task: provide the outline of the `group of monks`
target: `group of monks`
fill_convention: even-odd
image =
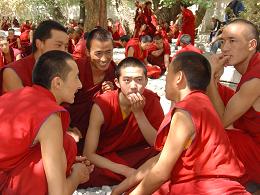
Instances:
[[[260,177],[260,89],[260,71],[259,32],[253,23],[245,20],[237,19],[228,24],[221,35],[222,53],[210,56],[209,60],[192,46],[192,35],[182,34],[180,38],[184,50],[173,57],[172,62],[169,58],[169,47],[160,35],[151,36],[147,35],[139,36],[137,45],[132,38],[126,45],[126,58],[117,65],[113,60],[113,51],[114,45],[112,33],[101,27],[97,27],[79,38],[82,53],[77,56],[68,54],[69,37],[66,28],[57,22],[50,20],[42,21],[35,30],[33,36],[31,54],[19,60],[2,67],[0,74],[0,193],[4,195],[40,194],[72,194],[76,188],[96,187],[104,185],[118,185],[112,190],[113,195],[125,193],[136,194],[208,194],[212,195],[227,194],[248,194],[259,191]],[[149,62],[149,54],[145,53],[152,43],[155,47],[154,56],[162,56],[167,65],[163,71],[166,72],[166,98],[172,101],[173,105],[168,114],[164,116],[158,95],[152,91],[145,88],[149,77],[156,77],[150,69],[154,67]],[[232,65],[243,75],[235,92],[219,83],[219,77],[226,65]],[[247,188],[250,183],[255,189]],[[162,70],[158,63],[158,69]]]

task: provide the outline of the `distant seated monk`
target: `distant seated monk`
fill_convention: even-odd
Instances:
[[[133,174],[114,189],[112,195],[120,194],[131,187],[138,185],[130,194],[151,194],[154,192],[158,194],[180,194],[184,195],[199,194],[219,195],[222,194],[231,194],[250,195],[238,181],[244,172],[244,168],[242,164],[236,157],[220,119],[211,102],[205,92],[210,81],[211,74],[210,65],[206,58],[200,54],[193,52],[185,52],[178,55],[169,66],[166,78],[166,97],[176,103],[164,119],[158,131],[155,143],[155,148],[162,152],[149,160],[143,165]],[[168,181],[167,185],[164,189],[164,183]]]
[[[86,48],[87,40],[86,42],[89,32],[85,32],[79,40],[77,44],[75,45],[74,50],[72,54],[72,55],[74,59],[85,58],[87,55]]]
[[[143,62],[146,66],[148,78],[159,78],[161,75],[161,70],[159,66],[150,64],[147,60],[148,54],[148,50],[150,47],[152,43],[152,37],[148,36],[150,35],[145,35],[138,38],[134,38],[130,39],[126,46],[125,51],[125,56],[128,57],[133,57],[138,59]]]
[[[180,40],[180,44],[182,48],[178,51],[176,52],[175,56],[179,54],[180,53],[187,51],[191,51],[196,52],[200,54],[204,53],[203,52],[203,51],[196,47],[192,44],[191,43],[191,39],[190,35],[186,34],[182,34],[184,35],[181,35]]]
[[[124,35],[120,37],[119,42],[122,47],[125,48],[130,39],[131,38],[127,35]]]
[[[9,43],[10,47],[18,49],[21,49],[21,42],[19,36],[16,36],[15,33],[14,29],[8,29],[8,35],[7,40]]]
[[[126,34],[122,26],[118,21],[116,22],[114,22],[112,18],[108,18],[107,23],[107,27],[109,32],[111,32],[113,39],[114,47],[121,47],[121,44],[119,43],[120,37]]]
[[[8,41],[5,39],[0,38],[0,67],[4,67],[3,66],[13,62],[17,60],[21,59],[20,51],[17,49],[13,48],[12,49],[9,45]]]
[[[80,183],[88,181],[90,172],[93,170],[93,165],[89,167],[89,163],[85,157],[76,157],[77,150],[75,142],[71,136],[66,133],[69,123],[69,113],[60,105],[62,102],[73,103],[74,99],[74,95],[82,86],[78,76],[79,71],[75,62],[68,53],[61,51],[50,51],[42,55],[38,60],[35,66],[32,76],[33,86],[24,88],[7,93],[0,97],[0,107],[1,111],[0,116],[2,120],[0,122],[0,128],[5,130],[0,132],[0,195],[20,195],[24,194],[29,195],[44,195],[48,194],[52,195],[71,195]]]
[[[87,185],[91,186],[114,185],[119,183],[126,177],[130,176],[134,171],[139,166],[151,157],[157,154],[153,148],[157,130],[164,116],[160,103],[160,98],[153,92],[145,88],[147,81],[147,72],[143,63],[139,60],[130,56],[120,62],[116,69],[116,76],[115,83],[119,89],[105,93],[95,99],[95,103],[92,108],[89,126],[85,142],[84,153],[96,167]]]
[[[158,65],[161,69],[161,74],[164,74],[170,62],[170,55],[171,53],[170,46],[167,40],[164,40],[162,36],[160,35],[155,35],[153,39],[153,42],[151,46],[148,51],[148,54],[147,61],[152,64]]]

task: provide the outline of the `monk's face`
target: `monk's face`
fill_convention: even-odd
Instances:
[[[142,50],[146,50],[150,48],[148,47],[150,47],[152,43],[150,42],[145,42],[147,43],[141,42],[140,47],[141,45]]]
[[[175,73],[173,69],[173,63],[171,63],[168,67],[168,71],[166,75],[165,93],[166,98],[169,100],[177,102],[179,99],[179,93],[177,84],[178,80],[178,73]]]
[[[55,50],[66,51],[67,53],[68,45],[68,36],[65,32],[56,30],[51,30],[51,36],[50,38],[45,40],[46,41],[42,41],[38,39],[36,41],[37,50],[39,50],[41,54],[42,54],[48,51]]]
[[[0,50],[4,53],[8,53],[9,51],[9,44],[7,40],[3,39],[4,40],[0,40]]]
[[[154,40],[154,43],[158,49],[162,49],[163,47],[163,40],[161,39],[157,40]]]
[[[138,67],[125,67],[120,70],[120,75],[119,80],[117,85],[121,90],[121,91],[126,97],[129,95],[133,93],[138,93],[142,94],[144,90],[147,83],[147,77],[145,77],[144,71],[142,68]]]
[[[75,95],[80,88],[82,88],[82,86],[81,82],[79,78],[79,72],[77,64],[72,60],[68,60],[67,62],[69,67],[71,68],[71,71],[70,71],[65,79],[61,81],[59,93],[60,98],[60,102],[64,102],[72,104],[74,101]]]
[[[248,38],[248,33],[250,33],[246,25],[242,24],[231,24],[224,28],[222,35],[222,42],[221,49],[224,56],[228,56],[229,57],[228,61],[228,65],[239,66],[239,65],[243,65],[245,61],[249,58],[251,52],[250,49],[250,41]]]
[[[91,59],[91,65],[92,67],[101,71],[106,71],[109,67],[109,65],[113,57],[113,44],[111,40],[103,41],[97,40],[95,39],[91,41],[89,54]]]
[[[14,37],[14,31],[8,31],[8,37],[11,39],[15,38]]]

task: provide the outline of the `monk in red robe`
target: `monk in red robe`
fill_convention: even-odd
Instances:
[[[67,30],[68,38],[69,36],[68,47],[68,52],[72,54],[74,52],[75,46],[73,38],[75,30],[73,29],[75,28],[70,28]]]
[[[163,39],[164,38],[160,35],[155,35],[153,39],[153,42],[151,46],[148,51],[148,55],[147,59],[149,63],[157,65],[161,68],[161,74],[164,74],[170,62],[170,55],[171,53],[170,46],[167,40]]]
[[[169,112],[162,123],[158,131],[155,143],[155,148],[162,152],[148,161],[135,173],[117,187],[112,194],[119,194],[126,186],[138,184],[136,188],[129,194],[151,194],[157,190],[168,180],[170,180],[165,191],[160,190],[160,194],[181,194],[185,195],[192,194],[208,194],[212,195],[227,194],[249,194],[241,184],[237,181],[244,174],[244,168],[242,164],[236,157],[220,119],[205,92],[210,81],[210,65],[207,59],[200,54],[193,52],[185,52],[178,55],[175,59],[169,66],[168,72],[166,78],[166,98],[175,102],[175,106]]]
[[[72,137],[67,134],[69,122],[69,113],[60,105],[62,102],[73,103],[76,91],[82,87],[81,82],[77,76],[79,73],[76,63],[68,53],[60,51],[50,51],[42,55],[37,62],[33,74],[33,86],[14,91],[1,96],[0,101],[1,116],[0,127],[5,130],[0,132],[0,193],[3,195],[20,195],[24,194],[29,195],[64,194],[68,195],[74,192],[78,184],[85,182],[89,179],[89,173],[93,170],[93,166],[90,166],[85,157],[76,159],[76,144]]]
[[[31,25],[29,20],[27,20],[21,25],[20,30],[20,32],[23,33],[24,31],[31,30]]]
[[[21,49],[21,42],[19,36],[16,36],[15,33],[14,29],[10,29],[8,30],[8,34],[7,41],[9,42],[9,46],[13,48],[20,49]]]
[[[112,60],[113,54],[113,42],[112,38],[111,33],[104,29],[100,27],[96,28],[89,33],[87,41],[87,50],[88,54],[86,58],[83,58],[76,60],[80,73],[80,79],[82,83],[82,89],[77,92],[74,103],[68,107],[71,117],[71,122],[70,126],[79,137],[80,138],[78,145],[78,153],[82,154],[83,150],[85,137],[88,127],[89,119],[94,97],[105,92],[113,89],[114,87],[113,83],[114,79],[115,64]]]
[[[143,10],[144,17],[146,26],[147,26],[147,32],[146,34],[151,36],[153,37],[156,31],[156,27],[154,26],[152,22],[152,18],[153,12],[151,8],[152,4],[152,2],[150,1],[146,1],[148,2],[145,2]]]
[[[89,33],[87,32],[85,32],[79,40],[77,44],[75,45],[74,50],[72,54],[72,55],[74,59],[85,58],[87,56],[86,47],[86,41]]]
[[[246,169],[246,176],[243,181],[246,183],[251,182],[260,183],[260,155],[259,157],[260,149],[260,90],[258,90],[260,85],[260,55],[257,51],[259,47],[259,33],[256,26],[250,22],[242,19],[236,19],[225,27],[221,36],[222,44],[221,48],[222,52],[221,54],[213,55],[211,59],[212,67],[212,78],[215,78],[215,74],[225,65],[233,65],[236,70],[242,75],[241,79],[237,87],[236,92],[228,102],[225,107],[218,92],[216,82],[212,79],[209,89],[209,95],[225,127],[233,124],[236,130],[227,130],[230,141],[238,157],[242,162]]]
[[[9,47],[9,42],[8,44],[7,40],[3,39],[1,40],[0,38],[0,67],[4,67],[3,66],[8,64],[14,61],[15,61],[14,51],[13,48]]]
[[[120,62],[116,69],[116,77],[115,82],[119,90],[114,90],[101,95],[95,99],[95,103],[92,108],[89,126],[85,142],[84,153],[91,162],[95,165],[95,169],[91,176],[91,180],[86,184],[90,186],[114,185],[119,183],[126,177],[132,174],[134,169],[156,154],[155,150],[152,148],[155,139],[157,130],[164,116],[158,95],[145,88],[147,81],[147,72],[143,63],[136,58],[130,57]]]
[[[8,65],[1,69],[0,79],[1,95],[5,92],[10,91],[27,86],[32,86],[32,71],[34,67],[35,62],[39,57],[41,55],[47,51],[52,50],[58,50],[67,51],[68,37],[66,33],[66,29],[60,24],[54,21],[48,20],[49,21],[44,21],[39,25],[35,31],[34,35],[33,48],[33,54],[28,56]]]
[[[184,35],[181,35],[180,40],[180,44],[182,48],[178,51],[176,53],[173,58],[179,54],[180,53],[187,51],[191,51],[201,54],[203,53],[203,51],[191,44],[191,39],[190,35],[186,34],[182,34]]]
[[[179,35],[178,40],[176,44],[178,47],[180,44],[180,39],[181,35],[185,34],[189,34],[191,38],[191,44],[194,45],[195,33],[195,17],[192,12],[191,10],[187,9],[187,6],[183,4],[181,4],[182,16],[181,30]]]
[[[121,47],[121,44],[119,43],[120,37],[126,35],[126,34],[123,28],[122,29],[122,25],[117,21],[118,22],[114,22],[112,18],[108,18],[107,23],[107,27],[109,32],[111,32],[113,38],[114,46],[115,47]]]
[[[126,46],[125,51],[125,56],[128,57],[134,57],[138,59],[144,63],[148,72],[148,77],[151,78],[159,78],[161,74],[161,70],[159,66],[150,64],[149,63],[147,60],[148,52],[148,50],[152,43],[152,38],[148,35],[144,35],[146,36],[141,36],[139,39],[135,38],[130,39]]]
[[[178,24],[173,22],[172,20],[170,23],[169,29],[171,30],[168,32],[168,39],[171,39],[169,40],[173,39],[177,39],[179,35],[179,29]]]

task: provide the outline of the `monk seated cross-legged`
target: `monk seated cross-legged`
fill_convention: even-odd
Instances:
[[[165,117],[158,131],[155,143],[155,148],[161,152],[156,156],[147,161],[133,174],[125,180],[113,190],[112,195],[120,194],[137,185],[130,194],[174,194],[178,195],[205,194],[212,195],[233,194],[250,195],[238,181],[244,173],[244,168],[242,164],[236,157],[220,119],[218,115],[205,92],[210,81],[211,74],[210,65],[206,58],[200,54],[193,52],[185,52],[178,55],[169,66],[166,78],[166,98],[175,102],[175,105]]]
[[[92,108],[89,125],[85,142],[84,153],[87,157],[95,166],[94,170],[89,181],[85,186],[115,185],[119,183],[126,177],[132,174],[134,170],[148,159],[157,154],[153,147],[157,130],[163,119],[163,112],[159,98],[155,93],[145,88],[147,81],[147,73],[144,64],[137,59],[130,57],[120,62],[116,69],[116,76],[115,83],[119,89],[107,92],[101,95],[94,100],[95,103]]]
[[[78,77],[79,71],[75,62],[68,53],[61,51],[49,51],[42,55],[38,60],[32,74],[32,78],[33,86],[9,92],[0,97],[0,130],[0,195],[7,195],[71,195],[80,183],[88,181],[90,172],[93,170],[93,165],[89,166],[89,163],[84,156],[76,158],[77,150],[75,141],[67,132],[69,124],[69,113],[60,105],[62,102],[73,103],[74,99],[74,95],[82,86]]]

